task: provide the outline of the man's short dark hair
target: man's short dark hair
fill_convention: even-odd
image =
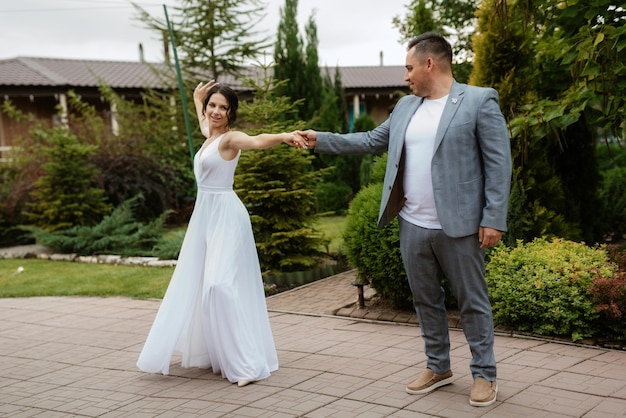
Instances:
[[[442,60],[451,64],[452,60],[452,48],[449,42],[440,34],[436,32],[426,32],[414,38],[409,42],[407,50],[415,47],[414,52],[416,56],[429,55],[433,56],[436,60]]]

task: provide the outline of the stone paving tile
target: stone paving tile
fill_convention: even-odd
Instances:
[[[267,298],[268,309],[286,312],[308,313],[315,314],[333,314],[347,304],[354,303],[357,297],[357,293],[356,288],[350,284],[354,279],[354,272],[351,271],[338,274],[329,278],[323,279],[295,289],[272,296]]]
[[[265,396],[255,401],[247,403],[247,406],[277,413],[287,414],[293,417],[297,417],[305,415],[321,407],[337,400],[337,397],[322,394],[314,393],[293,389],[285,389],[276,393]]]
[[[626,375],[626,364],[621,364],[617,362],[612,362],[598,361],[597,357],[592,359],[583,361],[566,369],[572,373],[591,374],[606,378],[621,379]]]
[[[553,412],[545,411],[527,406],[504,403],[498,405],[483,415],[479,416],[486,418],[530,418],[528,417],[537,418],[571,418],[572,416]]]
[[[585,414],[585,418],[601,418],[626,417],[626,399],[605,399],[592,409],[592,410]]]
[[[169,376],[146,374],[136,370],[135,363],[160,301],[140,301],[121,298],[27,298],[22,299],[0,299],[0,413],[0,417],[181,417],[454,417],[626,417],[626,352],[600,349],[500,335],[496,337],[500,392],[496,404],[486,408],[471,407],[468,402],[471,380],[469,369],[470,355],[463,332],[451,330],[451,359],[455,380],[452,384],[425,395],[407,395],[403,388],[426,367],[419,326],[359,320],[304,313],[269,312],[281,367],[267,379],[241,389],[208,370],[181,368],[179,357],[173,357]],[[300,293],[298,302],[292,293],[289,303],[304,305],[313,295]],[[315,292],[336,291],[331,279]],[[356,291],[344,278],[345,294]],[[272,304],[279,306],[280,298],[274,298]],[[331,300],[326,296],[317,295],[319,300]]]
[[[507,363],[538,368],[545,368],[553,370],[563,370],[581,362],[583,360],[579,357],[569,356],[567,350],[562,350],[560,354],[545,353],[536,351],[530,349],[518,353],[507,358]]]
[[[339,399],[333,402],[304,415],[307,418],[351,418],[355,417],[362,418],[376,418],[393,416],[399,410],[391,407],[348,399]]]
[[[321,373],[302,382],[293,386],[294,389],[304,391],[323,394],[339,398],[345,397],[350,394],[372,383],[372,381],[359,377],[343,375],[335,373]]]
[[[536,409],[575,417],[580,417],[597,406],[603,401],[603,397],[593,395],[582,392],[567,391],[562,389],[547,387],[540,384],[532,385],[527,389],[519,393],[508,399],[508,403],[525,406],[531,406]]]
[[[405,392],[405,385],[382,380],[375,380],[364,387],[353,392],[346,396],[346,398],[364,402],[368,402],[380,405],[384,405],[398,409],[401,409],[408,405],[414,401],[414,395],[410,395]]]
[[[626,386],[626,382],[619,380],[606,378],[602,376],[593,376],[567,372],[561,372],[541,381],[541,385],[553,388],[558,388],[574,392],[579,392],[601,396],[610,396]]]
[[[626,387],[623,388],[617,391],[610,395],[614,398],[618,398],[624,400],[626,400]]]
[[[289,366],[281,363],[279,370],[273,373],[270,379],[267,379],[261,383],[266,385],[279,387],[280,388],[287,388],[296,387],[300,384],[311,380],[323,374],[323,372],[303,369]],[[280,355],[279,356],[279,361],[282,361]]]
[[[487,413],[499,405],[499,401],[488,407],[476,408],[469,405],[469,393],[465,393],[461,394],[452,392],[454,384],[444,387],[425,395],[413,395],[413,401],[403,409],[437,417],[456,418],[478,417]]]
[[[528,385],[536,382],[540,382],[559,372],[558,371],[542,368],[538,368],[527,366],[522,366],[515,364],[509,364],[506,359],[497,364],[498,375],[499,379],[511,380],[523,384]]]

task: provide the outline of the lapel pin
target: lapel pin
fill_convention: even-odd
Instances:
[[[458,100],[456,99],[458,98],[452,98],[451,100],[452,104],[456,104]]]

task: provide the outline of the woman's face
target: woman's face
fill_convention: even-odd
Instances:
[[[228,116],[230,105],[226,98],[221,93],[215,93],[211,95],[204,111],[205,115],[209,120],[212,129],[225,129],[229,127],[229,121]]]

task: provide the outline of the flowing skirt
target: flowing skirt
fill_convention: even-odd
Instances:
[[[145,372],[168,374],[171,357],[174,352],[182,353],[182,367],[210,368],[232,382],[244,380],[255,381],[267,378],[271,372],[278,369],[278,361],[269,321],[258,257],[249,216],[243,204],[232,190],[219,189],[215,190],[199,186],[198,195],[173,275],[137,363],[138,367]]]

